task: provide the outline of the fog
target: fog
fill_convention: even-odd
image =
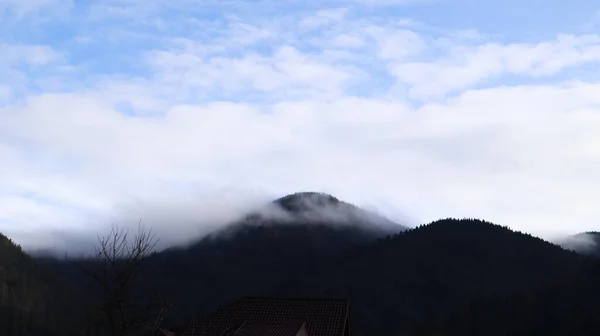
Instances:
[[[150,230],[158,240],[156,247],[158,251],[171,247],[188,245],[205,237],[228,239],[232,231],[223,229],[244,219],[249,224],[272,220],[284,225],[301,221],[305,223],[317,222],[328,223],[335,226],[367,221],[372,227],[392,231],[396,231],[416,226],[421,222],[405,214],[385,217],[376,206],[352,205],[336,198],[328,199],[328,194],[318,193],[301,193],[302,197],[295,198],[293,216],[272,201],[278,198],[284,196],[236,190],[214,192],[194,195],[186,197],[174,197],[132,198],[115,206],[111,215],[98,219],[84,230],[78,225],[78,230],[55,230],[44,234],[45,239],[34,246],[24,246],[29,253],[57,257],[92,253],[100,237],[107,235],[114,226],[129,231],[132,237],[137,231],[140,223],[145,230]],[[552,233],[541,237],[568,249],[585,253],[597,247],[598,239],[588,232],[574,235]]]
[[[222,229],[245,218],[249,224],[267,220],[275,220],[279,223],[287,224],[299,221],[309,223],[314,222],[329,223],[333,226],[366,221],[375,227],[392,231],[413,225],[407,216],[402,216],[394,222],[380,215],[376,208],[370,206],[367,211],[363,211],[346,202],[323,202],[323,194],[305,194],[294,203],[299,209],[293,216],[272,201],[280,196],[235,191],[229,192],[209,193],[186,198],[179,197],[147,198],[131,199],[116,206],[112,215],[100,220],[100,224],[93,225],[93,229],[74,231],[63,230],[51,232],[50,244],[28,249],[31,254],[59,257],[67,255],[88,255],[93,252],[99,238],[109,233],[114,226],[128,231],[133,238],[140,224],[145,230],[149,230],[158,240],[156,247],[158,251],[177,246],[185,246],[207,236],[214,238],[227,238],[228,231]]]
[[[558,244],[564,248],[577,252],[582,253],[589,253],[593,251],[598,248],[598,238],[595,233],[589,233],[587,232],[574,235],[560,237],[554,240]]]
[[[248,192],[215,192],[182,197],[174,197],[170,196],[147,198],[132,198],[115,206],[111,214],[96,219],[87,226],[91,229],[74,231],[62,230],[55,230],[50,233],[51,239],[47,240],[48,244],[29,248],[28,251],[35,254],[45,254],[53,256],[61,256],[65,254],[86,254],[93,252],[99,237],[107,235],[114,226],[129,231],[132,236],[137,231],[140,223],[145,230],[150,230],[158,240],[156,247],[158,251],[173,246],[187,244],[198,239],[219,228],[240,218],[250,211],[270,201],[270,197],[266,195],[253,194]]]

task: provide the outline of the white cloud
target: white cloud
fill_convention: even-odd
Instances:
[[[300,26],[304,28],[314,29],[333,23],[343,21],[348,11],[348,8],[338,8],[336,9],[319,10],[313,15],[305,17],[300,21]]]
[[[62,66],[65,59],[64,55],[50,47],[45,45],[0,43],[0,74],[0,106],[9,103],[32,84],[32,79],[26,72],[33,72],[46,71],[51,67],[52,71],[59,72],[63,70]]]
[[[13,13],[16,18],[21,18],[26,15],[44,10],[46,14],[58,11],[61,11],[72,6],[72,0],[0,0],[0,11],[6,10]]]
[[[402,63],[392,66],[392,72],[403,82],[412,86],[411,93],[417,98],[438,97],[457,90],[463,89],[491,78],[508,73],[518,75],[538,77],[555,75],[567,67],[572,67],[583,63],[600,61],[600,36],[594,35],[573,36],[569,35],[558,35],[555,41],[525,44],[512,44],[506,45],[495,43],[487,43],[474,46],[452,46],[445,58],[440,59],[429,62],[416,62]]]
[[[68,174],[72,188],[82,188],[89,193],[86,198],[76,194],[65,195],[64,202],[89,208],[83,201],[88,198],[116,205],[131,196],[144,197],[165,192],[164,185],[181,182],[190,184],[208,182],[224,186],[227,182],[249,188],[255,187],[274,194],[306,189],[324,189],[359,203],[382,192],[408,208],[425,221],[445,216],[472,216],[483,217],[529,231],[545,230],[547,225],[559,225],[567,218],[584,228],[595,216],[594,193],[600,182],[595,177],[600,156],[592,144],[600,141],[595,131],[600,125],[600,118],[595,116],[599,99],[590,94],[599,88],[596,84],[582,84],[560,88],[549,87],[501,89],[467,92],[453,102],[411,110],[400,103],[344,98],[332,103],[308,101],[279,104],[268,110],[249,106],[224,103],[173,108],[164,117],[150,118],[123,117],[110,110],[103,110],[99,101],[89,101],[76,96],[42,97],[16,112],[1,133],[27,139],[45,147],[44,152],[77,156],[84,164],[80,172]],[[66,103],[74,108],[43,117],[43,110]],[[36,174],[60,179],[61,174],[41,171]],[[47,190],[49,197],[58,198],[60,189]],[[34,191],[51,185],[40,180],[41,186],[30,186]]]
[[[0,83],[0,103],[9,102],[7,101],[11,98],[13,91],[11,87],[7,85],[1,85]]]
[[[156,78],[162,82],[180,87],[184,90],[189,90],[191,95],[211,95],[216,89],[221,93],[243,92],[247,90],[253,90],[272,93],[274,97],[281,92],[289,97],[309,94],[316,95],[340,95],[346,85],[362,73],[354,66],[335,65],[329,60],[324,60],[314,56],[305,54],[293,47],[284,45],[279,48],[271,55],[265,56],[252,53],[240,58],[219,57],[207,58],[202,55],[176,51],[154,51],[149,56],[149,60],[156,72]]]
[[[417,3],[425,3],[434,1],[436,0],[352,0],[352,1],[363,5],[374,6],[382,6],[401,5],[405,5]]]
[[[35,66],[42,66],[62,60],[63,56],[48,46],[40,45],[4,44],[0,44],[0,49],[2,49],[2,54],[0,54],[0,66],[4,66],[24,63],[25,64]]]
[[[378,48],[377,52],[379,57],[384,60],[388,60],[403,61],[407,58],[417,56],[427,47],[421,36],[410,30],[395,30],[383,29],[379,27],[371,27],[368,31],[377,41]]]
[[[593,35],[558,35],[554,40],[523,43],[500,41],[476,30],[435,31],[398,18],[358,16],[357,7],[281,15],[280,25],[263,16],[204,18],[191,22],[161,17],[156,4],[133,1],[120,5],[149,7],[142,13],[155,33],[147,32],[148,25],[128,26],[131,39],[112,37],[110,53],[99,48],[107,39],[88,38],[86,43],[48,43],[7,44],[0,61],[1,80],[0,100],[0,230],[21,240],[22,245],[40,245],[44,238],[60,244],[65,228],[98,228],[113,219],[136,224],[140,216],[169,240],[183,240],[242,211],[250,199],[263,200],[291,192],[309,190],[330,192],[344,200],[375,207],[394,218],[412,217],[424,222],[450,216],[480,217],[533,233],[592,230],[596,225],[595,192],[600,186],[596,172],[600,169],[600,84],[596,79],[580,80],[563,74],[566,69],[577,69],[598,60],[600,37]],[[545,78],[544,85],[527,82],[501,82],[507,74],[530,80]],[[231,200],[240,189],[253,191],[254,196]],[[168,26],[158,29],[150,19],[160,19]],[[124,16],[105,12],[114,20],[130,20]],[[126,63],[110,63],[117,57]]]
[[[335,36],[332,42],[334,47],[341,47],[358,48],[362,47],[366,44],[365,43],[360,37],[354,36],[347,34],[340,34]]]

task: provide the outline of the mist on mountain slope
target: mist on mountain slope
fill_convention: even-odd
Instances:
[[[579,253],[584,254],[600,255],[600,232],[584,232],[574,235],[564,236],[559,238],[555,240],[556,243],[566,249],[574,251]]]
[[[116,208],[113,215],[106,219],[95,232],[81,232],[59,231],[53,233],[55,238],[62,243],[55,246],[48,246],[31,251],[33,254],[61,257],[67,254],[89,254],[93,252],[98,241],[98,237],[108,233],[113,226],[129,231],[131,235],[135,234],[140,224],[159,239],[156,248],[160,251],[171,247],[186,246],[208,236],[212,238],[227,238],[234,230],[227,229],[239,225],[262,225],[272,223],[279,225],[316,223],[333,226],[354,225],[365,225],[372,229],[392,232],[404,229],[412,225],[403,217],[400,224],[380,215],[376,209],[370,208],[366,210],[321,192],[301,192],[274,199],[266,195],[240,192],[230,193],[223,192],[187,198],[175,198],[133,199]]]

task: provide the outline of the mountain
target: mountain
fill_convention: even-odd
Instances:
[[[382,237],[403,231],[405,227],[326,194],[305,192],[285,196],[247,215],[243,219],[217,231],[186,248],[171,249],[158,254],[149,261],[145,276],[156,280],[166,298],[180,303],[172,323],[182,323],[191,318],[190,311],[202,315],[229,301],[242,296],[267,294],[280,283],[301,274],[316,272],[338,259],[352,249],[369,244]],[[184,285],[182,279],[192,279],[189,285]],[[195,308],[198,302],[205,303],[202,307]]]
[[[263,227],[278,227],[284,225],[301,225],[324,226],[343,230],[349,228],[375,238],[399,232],[408,228],[379,215],[338,199],[332,195],[316,192],[299,192],[285,196],[249,213],[240,220],[216,231],[211,237],[232,235],[236,231],[258,226]]]
[[[290,296],[328,296],[350,298],[355,330],[365,333],[386,334],[395,329],[410,330],[411,326],[426,323],[436,314],[443,312],[470,300],[494,298],[566,282],[577,276],[583,262],[580,256],[541,239],[480,220],[467,220],[444,219],[407,231],[350,252],[322,272],[306,275],[290,283],[281,291]]]
[[[376,237],[357,230],[357,226],[338,226],[311,223],[251,225],[224,239],[205,239],[189,249],[173,251],[157,255],[152,267],[169,276],[153,273],[152,278],[159,281],[170,297],[185,302],[169,322],[177,324],[183,316],[190,318],[192,310],[198,317],[241,296],[270,295],[296,297],[321,297],[348,298],[352,304],[353,328],[360,334],[387,334],[399,330],[407,334],[432,319],[474,300],[491,300],[554,286],[565,286],[578,277],[585,262],[580,255],[538,238],[480,220],[445,219],[392,235]],[[302,207],[290,206],[287,211],[302,211]]]
[[[276,200],[188,246],[168,249],[144,259],[131,291],[135,299],[149,293],[158,294],[157,301],[170,301],[175,304],[162,321],[165,327],[181,325],[202,317],[216,308],[244,296],[281,296],[342,298],[350,300],[353,335],[492,335],[486,326],[493,326],[496,335],[538,334],[543,330],[545,336],[567,334],[564,330],[575,330],[579,336],[586,330],[600,330],[593,320],[600,312],[596,295],[600,289],[600,260],[567,250],[556,244],[485,221],[472,219],[445,219],[408,229],[326,194],[316,193],[297,193]],[[45,276],[40,267],[50,268],[74,288],[82,288],[73,301],[45,300],[57,311],[65,315],[69,304],[77,310],[85,310],[101,293],[84,285],[86,277],[78,276],[70,264],[57,260],[37,260],[26,273],[31,280],[18,279],[18,283],[36,283]],[[41,287],[39,301],[56,291],[50,287]],[[19,308],[19,300],[31,295],[23,290],[11,305]],[[34,260],[21,253],[12,255],[8,260]],[[552,329],[539,325],[546,318],[552,318]],[[70,313],[73,326],[83,323]],[[92,267],[97,261],[87,260]],[[133,309],[143,309],[138,303]]]

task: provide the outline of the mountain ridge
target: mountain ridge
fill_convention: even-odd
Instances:
[[[303,214],[320,209],[349,212],[362,210],[325,193],[295,193],[270,202],[281,212],[273,215],[272,208],[265,211],[262,217],[243,218],[226,234],[201,239],[189,246],[161,251],[145,259],[133,289],[136,298],[148,291],[158,292],[158,299],[176,303],[164,320],[165,326],[178,326],[205,315],[227,303],[246,296],[310,297],[342,297],[350,300],[354,334],[409,335],[438,335],[438,321],[453,321],[453,314],[462,314],[461,324],[454,329],[458,335],[468,331],[471,316],[487,316],[462,307],[482,307],[492,314],[496,308],[508,315],[513,304],[525,300],[526,307],[548,307],[566,316],[575,316],[584,305],[579,305],[571,311],[554,303],[565,297],[575,304],[586,303],[585,291],[575,290],[580,284],[594,293],[600,285],[600,272],[586,271],[597,269],[593,260],[551,242],[483,220],[447,218],[397,232],[364,229],[370,222],[359,216],[317,217]],[[68,303],[50,302],[57,312],[67,311],[63,304],[84,311],[97,293],[85,288],[85,276],[74,277],[71,265],[60,260],[43,263],[69,282],[72,287],[82,289]],[[345,225],[331,219],[354,219]],[[535,311],[527,312],[541,317],[546,313]],[[0,277],[3,265],[10,264],[12,259],[0,264]],[[494,328],[504,330],[501,324]],[[509,324],[506,328],[519,326]]]
[[[555,283],[562,283],[578,272],[581,256],[539,238],[484,221],[471,219],[443,219],[405,231],[355,251],[319,274],[313,274],[289,284],[284,290],[288,296],[305,295],[312,293],[352,298],[354,316],[360,316],[360,321],[371,320],[371,325],[380,325],[382,330],[373,330],[358,321],[354,325],[364,332],[384,333],[393,323],[408,324],[427,319],[428,312],[434,310],[442,311],[466,300],[488,297],[498,297]],[[385,279],[373,287],[374,279]],[[401,300],[394,303],[385,297]],[[362,292],[360,288],[371,288]],[[321,279],[331,279],[327,283]],[[380,317],[371,312],[379,312]]]
[[[306,225],[329,226],[333,228],[352,227],[361,230],[366,234],[375,237],[379,237],[399,232],[408,229],[407,226],[394,222],[380,215],[343,201],[329,194],[320,192],[296,192],[276,199],[255,210],[249,212],[240,219],[215,230],[208,235],[209,239],[224,236],[230,238],[237,233],[252,226],[261,226],[266,227],[282,225]]]

